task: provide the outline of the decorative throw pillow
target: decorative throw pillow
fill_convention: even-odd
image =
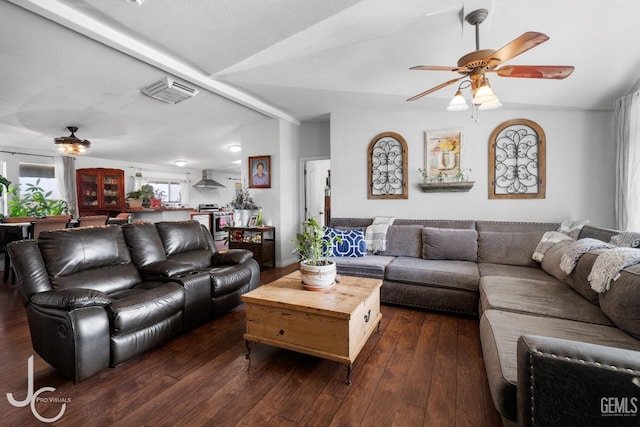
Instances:
[[[609,243],[613,244],[617,246],[622,247],[640,248],[640,233],[627,231],[623,231],[618,234],[613,236],[612,236]]]
[[[532,259],[538,262],[542,262],[544,256],[547,251],[553,246],[557,243],[564,240],[574,240],[566,234],[556,231],[549,231],[544,233],[540,241],[537,246],[532,255]]]
[[[577,221],[569,220],[564,220],[560,225],[556,231],[565,234],[569,236],[575,240],[577,239],[582,229],[590,220],[575,220]]]
[[[334,239],[338,237],[343,241],[341,242],[334,240],[329,251],[329,256],[338,257],[361,257],[366,256],[366,246],[364,236],[364,229],[359,229],[343,230],[332,228],[325,228],[325,239]]]

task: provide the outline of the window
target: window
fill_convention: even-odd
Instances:
[[[21,163],[19,166],[19,182],[21,191],[25,189],[28,184],[37,185],[42,188],[43,188],[45,193],[51,192],[50,199],[62,199],[55,177],[54,166],[48,165],[25,163]]]
[[[162,197],[163,203],[174,203],[178,204],[182,202],[182,186],[180,182],[171,180],[163,181],[165,180],[154,180],[147,183],[154,188],[156,195],[160,194],[164,196]]]

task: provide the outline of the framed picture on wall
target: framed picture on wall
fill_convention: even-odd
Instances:
[[[248,165],[249,187],[252,188],[271,188],[271,177],[270,156],[254,156],[248,158]]]
[[[425,132],[425,161],[424,168],[427,173],[426,178],[432,178],[440,179],[448,177],[454,177],[461,168],[461,155],[462,141],[463,137],[461,128],[455,128],[453,129],[445,129],[429,130]]]

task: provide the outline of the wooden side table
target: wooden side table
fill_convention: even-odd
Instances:
[[[258,227],[229,227],[229,249],[246,249],[252,251],[256,260],[262,269],[267,266],[275,267],[275,240],[276,234],[275,227],[263,226]]]

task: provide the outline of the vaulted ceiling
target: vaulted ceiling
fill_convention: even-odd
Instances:
[[[611,110],[615,99],[627,93],[640,78],[640,50],[634,46],[640,2],[633,0],[562,2],[557,1],[467,0],[145,0],[140,5],[126,0],[11,0],[0,2],[0,145],[53,152],[53,137],[67,135],[66,126],[79,126],[78,137],[92,140],[93,157],[172,165],[174,160],[185,159],[196,169],[234,170],[231,161],[242,157],[225,149],[228,145],[240,142],[239,127],[268,116],[296,123],[307,120],[326,120],[332,111],[442,111],[456,90],[452,85],[417,101],[405,102],[408,97],[455,77],[452,72],[410,71],[412,65],[455,65],[459,57],[475,49],[475,29],[462,19],[469,12],[483,6],[490,14],[480,28],[480,48],[498,49],[527,30],[546,33],[550,40],[508,62],[513,65],[575,65],[575,72],[565,80],[509,79],[494,76],[490,82],[506,109]],[[169,75],[200,90],[199,95],[175,105],[157,101],[142,94],[139,89]]]

